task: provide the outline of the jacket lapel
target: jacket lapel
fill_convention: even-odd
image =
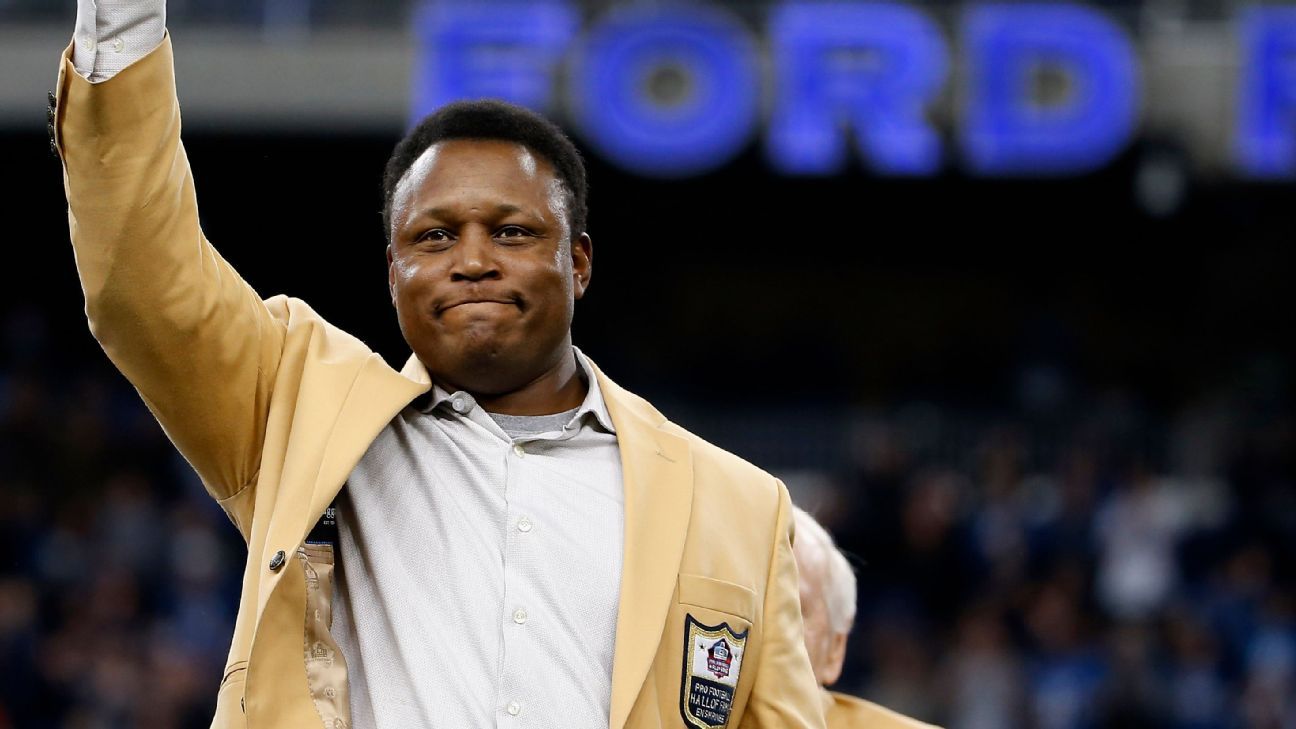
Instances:
[[[641,400],[610,381],[596,367],[600,387],[617,432],[623,471],[624,503],[624,553],[613,667],[610,718],[610,729],[622,729],[658,651],[664,625],[676,585],[691,512],[693,487],[691,456],[686,439],[659,429],[666,419]]]
[[[430,378],[415,357],[411,357],[401,372],[397,373],[376,353],[366,361],[342,405],[325,447],[320,469],[315,482],[307,520],[302,526],[304,535],[320,517],[337,495],[346,479],[382,429],[412,400],[430,389]]]
[[[307,504],[299,496],[277,509],[271,519],[272,534],[266,542],[266,550],[283,548],[304,538],[311,526],[317,522],[371,442],[383,428],[404,406],[431,386],[425,372],[408,367],[398,374],[377,355],[371,353],[361,366],[341,404],[325,443],[320,465]],[[290,672],[304,670],[301,657],[301,628],[305,615],[305,580],[278,578],[293,572],[291,568],[273,573],[263,572],[262,583],[270,582],[269,589],[263,589],[249,661],[249,677],[245,696],[248,725],[302,725],[302,704],[284,701],[265,688],[281,679],[262,679],[257,676],[287,676]],[[296,634],[296,654],[287,649]],[[311,713],[311,705],[307,702],[305,712]]]

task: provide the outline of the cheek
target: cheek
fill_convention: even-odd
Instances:
[[[391,281],[398,308],[405,304],[409,304],[421,298],[435,276],[435,272],[426,260],[414,259],[396,259],[391,266]]]
[[[547,255],[542,259],[533,259],[529,265],[513,269],[514,281],[525,281],[522,288],[529,293],[528,297],[534,309],[546,311],[548,316],[556,317],[560,311],[571,309],[573,286],[570,262],[563,266],[563,257],[561,253],[551,260]]]
[[[553,266],[553,270],[557,271],[560,278],[564,294],[570,297],[574,290],[573,275],[572,277],[573,269],[571,258],[571,253],[568,245],[559,245],[554,253]]]
[[[808,652],[818,661],[827,651],[830,638],[830,633],[828,629],[826,612],[818,604],[818,600],[802,600],[803,612],[803,624]]]
[[[415,277],[418,266],[414,264],[408,259],[395,259],[391,266],[393,284],[399,289],[407,287]]]
[[[807,633],[812,639],[812,641],[818,648],[823,638],[823,622],[820,617],[816,612],[812,611],[804,616],[804,622]]]

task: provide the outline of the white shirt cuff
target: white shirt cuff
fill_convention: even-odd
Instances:
[[[72,61],[77,72],[89,81],[96,83],[106,80],[149,53],[161,43],[165,32],[165,0],[78,0],[76,28],[73,44]]]

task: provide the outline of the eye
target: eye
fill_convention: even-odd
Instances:
[[[436,242],[447,241],[451,239],[449,232],[441,228],[437,228],[425,232],[419,235],[415,240],[422,241],[431,241]]]
[[[518,225],[505,225],[496,232],[496,237],[501,238],[516,238],[534,236],[532,232]]]
[[[418,234],[414,239],[414,243],[425,250],[438,252],[449,248],[454,240],[453,235],[447,230],[443,228],[435,228]]]

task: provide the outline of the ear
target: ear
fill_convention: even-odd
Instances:
[[[386,256],[388,271],[389,294],[390,294],[392,305],[396,306],[396,275],[394,265],[393,247],[390,243],[386,249]]]
[[[822,685],[829,686],[835,684],[840,677],[844,661],[847,641],[847,635],[843,633],[835,633],[832,637],[827,656],[826,655],[819,678]]]
[[[574,299],[581,299],[589,285],[592,274],[592,241],[587,233],[583,233],[578,237],[573,239],[571,247],[573,285]]]

